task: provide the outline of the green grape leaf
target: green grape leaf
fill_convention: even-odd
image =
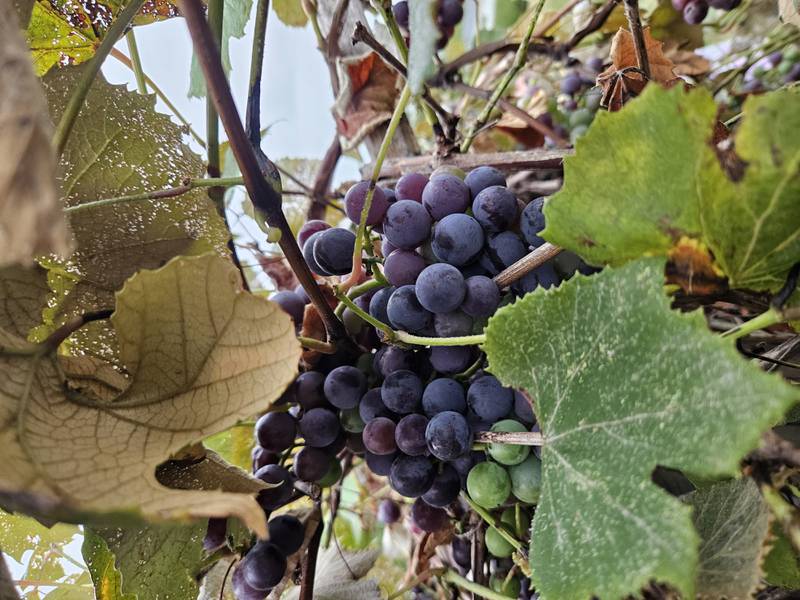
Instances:
[[[69,250],[69,237],[61,204],[59,200],[55,175],[56,159],[52,144],[52,127],[40,84],[33,72],[28,50],[20,31],[15,11],[5,3],[0,11],[0,86],[0,154],[3,158],[0,170],[0,266],[15,263],[30,264],[36,256],[50,253],[67,254]]]
[[[219,454],[225,461],[242,469],[250,470],[252,463],[251,453],[254,445],[254,433],[252,425],[239,424],[227,430],[216,434],[202,441],[205,447]]]
[[[667,91],[657,86],[647,86],[641,96],[617,112],[600,111],[588,132],[577,141],[575,155],[564,158],[564,187],[547,201],[544,210],[547,226],[541,235],[547,240],[578,254],[590,263],[618,265],[645,255],[666,254],[683,236],[696,237],[702,232],[697,211],[697,171],[702,167],[698,158],[707,151],[717,108],[710,94],[701,88],[686,92],[679,86]]]
[[[61,160],[63,193],[77,249],[67,261],[48,259],[41,263],[49,269],[49,283],[53,293],[45,317],[45,326],[38,333],[40,339],[71,318],[93,311],[114,308],[114,295],[137,270],[158,268],[177,255],[197,255],[213,250],[227,256],[227,229],[204,191],[197,189],[175,198],[136,201],[106,205],[91,205],[94,201],[177,186],[186,178],[201,177],[204,170],[203,161],[182,142],[183,131],[166,116],[154,110],[155,98],[127,91],[124,86],[111,85],[98,76],[79,115]],[[87,354],[118,363],[116,338],[108,321],[100,321],[84,327],[69,340],[72,354]],[[58,121],[82,68],[53,70],[44,80],[52,118]]]
[[[292,27],[304,27],[308,21],[308,17],[303,9],[301,0],[273,0],[272,7],[277,17],[286,25]]]
[[[120,357],[131,378],[128,388],[112,401],[98,401],[65,389],[58,356],[40,354],[35,346],[4,330],[0,330],[0,346],[11,352],[0,356],[0,442],[5,452],[0,468],[0,493],[38,495],[53,505],[93,514],[135,514],[153,520],[235,516],[261,535],[265,533],[264,515],[253,496],[262,486],[242,473],[236,485],[224,482],[232,473],[210,464],[179,479],[201,481],[210,468],[231,493],[217,489],[200,491],[166,487],[155,473],[159,464],[179,451],[268,407],[295,377],[300,350],[290,318],[275,304],[242,291],[239,273],[229,260],[212,255],[175,258],[159,270],[142,271],[130,279],[117,295],[116,309],[111,320],[120,342]],[[15,306],[15,297],[0,299],[0,307]]]
[[[0,510],[0,546],[1,550],[18,562],[22,562],[23,554],[29,550],[33,550],[34,554],[41,554],[49,551],[51,545],[63,546],[70,542],[79,532],[77,526],[65,524],[56,524],[51,527],[46,527],[33,518],[24,515],[12,514]]]
[[[745,103],[741,125],[735,136],[734,148],[738,161],[743,161],[743,176],[736,174],[734,178],[725,175],[715,156],[705,153],[706,164],[699,181],[704,238],[733,287],[775,291],[781,288],[791,267],[800,257],[800,139],[793,133],[800,130],[800,89],[789,88],[761,96],[750,96]]]
[[[230,73],[232,66],[230,55],[230,40],[234,38],[238,39],[244,36],[246,26],[250,16],[252,5],[252,0],[224,0],[223,12],[222,41],[221,56],[224,70],[226,74]],[[190,69],[190,79],[188,95],[191,98],[202,98],[206,96],[206,84],[202,69],[194,53]]]
[[[86,540],[83,547],[83,554],[93,578],[97,600],[158,600],[162,598],[177,600],[196,600],[199,586],[196,579],[206,564],[203,547],[206,524],[202,522],[190,525],[157,525],[119,529],[100,529],[86,528]]]
[[[736,600],[749,599],[760,584],[762,563],[765,542],[769,532],[769,510],[764,501],[755,482],[750,477],[718,483],[689,493],[683,500],[693,508],[693,521],[700,538],[697,592],[702,598]]]
[[[764,573],[764,578],[769,584],[790,589],[800,589],[800,558],[789,540],[784,533],[780,524],[776,522],[771,528],[772,543],[763,565]]]
[[[422,92],[427,78],[433,74],[434,66],[434,56],[436,52],[437,44],[441,34],[436,23],[436,9],[437,3],[432,0],[409,0],[409,20],[410,38],[408,68],[408,83],[413,94],[417,95]]]
[[[72,2],[65,0],[37,0],[33,5],[27,28],[28,43],[31,50],[37,75],[43,75],[55,66],[77,65],[90,59],[116,16],[126,6],[123,0],[107,0],[88,3]],[[179,13],[176,4],[167,0],[148,0],[133,21],[133,25],[141,25],[177,16]]]
[[[576,277],[554,289],[537,291],[498,311],[488,322],[485,348],[491,370],[504,384],[526,389],[534,400],[543,436],[541,500],[533,520],[531,558],[534,584],[544,598],[617,598],[637,593],[652,580],[671,585],[688,597],[692,597],[698,562],[698,537],[691,523],[691,509],[653,484],[650,477],[657,464],[706,477],[736,475],[740,459],[757,445],[762,432],[777,421],[799,395],[777,377],[765,374],[741,358],[731,343],[709,333],[701,313],[684,315],[669,310],[669,299],[663,292],[664,260],[648,257],[591,277]]]

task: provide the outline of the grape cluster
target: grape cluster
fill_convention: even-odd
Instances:
[[[438,0],[436,22],[439,28],[440,36],[438,43],[439,49],[444,48],[454,32],[457,25],[461,20],[463,16],[463,0]],[[392,5],[392,11],[396,22],[406,37],[410,38],[409,25],[409,6],[407,0],[402,0]]]
[[[773,52],[760,58],[745,72],[741,89],[743,93],[763,92],[771,89],[775,89],[784,85],[800,81],[800,48],[796,45],[790,45],[779,51]]]
[[[681,13],[685,22],[691,25],[696,25],[702,23],[706,17],[710,7],[728,12],[736,8],[741,4],[741,0],[672,0],[672,4],[676,11]]]

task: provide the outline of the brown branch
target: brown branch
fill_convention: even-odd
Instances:
[[[216,107],[228,136],[230,145],[243,177],[246,188],[253,204],[264,214],[269,225],[280,230],[282,234],[279,244],[290,265],[324,322],[329,338],[338,340],[346,337],[344,326],[336,317],[325,299],[304,259],[281,208],[281,196],[264,177],[257,157],[244,130],[210,30],[204,16],[203,4],[198,0],[179,0],[180,9],[186,20],[193,42],[194,50],[203,69],[209,93]]]
[[[325,209],[328,204],[326,199],[335,169],[342,154],[342,150],[337,131],[323,158],[311,189],[311,196],[312,202],[308,210],[307,217],[309,220],[316,219],[324,219]]]
[[[313,600],[316,565],[319,548],[323,530],[323,522],[321,519],[308,547],[305,561],[303,562],[301,574],[301,585],[299,595],[299,600]]]
[[[634,41],[634,46],[638,67],[646,78],[650,79],[651,75],[649,62],[649,58],[647,52],[639,13],[638,0],[624,0],[625,13]]]
[[[546,150],[541,148],[527,151],[501,152],[480,154],[474,153],[462,155],[453,155],[447,158],[446,163],[464,170],[470,170],[479,166],[491,166],[505,172],[512,172],[524,170],[550,170],[561,171],[563,158],[571,154],[572,150],[558,149]],[[429,173],[439,166],[440,158],[434,154],[396,159],[387,159],[384,163],[380,176],[381,179],[396,178],[407,172],[412,171],[423,173]],[[364,177],[368,178],[374,167],[370,164],[363,167],[361,171]]]
[[[545,242],[545,243],[505,269],[494,278],[495,283],[502,289],[521,278],[561,252],[562,249],[552,244]]]
[[[340,84],[336,67],[336,59],[340,56],[339,41],[341,36],[345,13],[349,4],[349,0],[338,0],[332,16],[330,28],[325,41],[325,48],[321,47],[320,50],[323,55],[328,66],[334,97],[339,96]]]
[[[91,322],[110,318],[113,313],[113,309],[107,309],[90,312],[71,319],[57,329],[44,340],[43,345],[48,352],[55,352],[64,340],[65,340],[73,333],[85,325]]]
[[[605,4],[595,12],[587,24],[579,31],[574,34],[564,45],[567,53],[574,48],[585,38],[598,30],[604,25],[615,8],[619,4],[620,0],[608,0]]]
[[[475,433],[475,441],[481,443],[496,443],[529,446],[542,446],[544,443],[543,435],[539,432],[503,432],[484,431]]]

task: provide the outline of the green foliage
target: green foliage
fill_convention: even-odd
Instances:
[[[411,41],[409,47],[408,70],[408,84],[415,95],[422,92],[426,79],[433,74],[434,66],[434,56],[440,33],[436,23],[436,9],[437,3],[432,0],[411,0],[409,4],[409,25]]]
[[[85,528],[82,549],[82,554],[90,573],[94,586],[96,600],[136,600],[136,593],[125,594],[122,590],[122,576],[115,566],[115,558],[103,537],[91,528]]]
[[[797,393],[776,378],[764,374],[744,362],[729,343],[708,333],[701,314],[680,315],[669,310],[669,301],[662,291],[663,260],[643,259],[617,269],[609,269],[591,278],[577,277],[553,290],[536,292],[499,311],[488,323],[486,349],[491,369],[505,384],[525,388],[536,401],[536,411],[545,441],[542,451],[542,492],[533,523],[531,557],[534,583],[545,598],[620,597],[636,593],[651,580],[670,584],[689,597],[694,592],[698,561],[698,540],[688,508],[652,484],[651,473],[658,464],[710,477],[736,474],[741,457],[756,446],[761,432],[776,422],[797,397]]]
[[[565,185],[544,207],[548,222],[542,237],[577,253],[592,263],[618,265],[645,255],[666,255],[684,236],[704,242],[712,251],[717,264],[733,287],[776,291],[800,253],[800,205],[795,201],[800,191],[800,142],[790,133],[800,127],[800,102],[797,90],[786,89],[746,100],[741,124],[733,139],[734,152],[715,153],[711,142],[716,122],[716,107],[710,94],[701,88],[685,92],[680,85],[668,91],[649,85],[642,96],[617,113],[600,113],[588,133],[578,142],[575,156],[565,159]]]
[[[277,17],[286,25],[293,27],[304,27],[308,21],[308,17],[303,9],[301,0],[273,0],[272,7]]]
[[[800,589],[800,558],[779,524],[775,523],[771,528],[771,539],[769,551],[766,555],[762,566],[764,573],[764,578],[769,584],[790,589]]]

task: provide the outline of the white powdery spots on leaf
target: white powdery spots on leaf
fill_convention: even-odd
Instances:
[[[740,458],[757,445],[761,432],[775,422],[797,398],[797,394],[777,378],[765,375],[741,359],[730,344],[709,333],[701,316],[673,313],[663,292],[663,259],[642,259],[626,267],[568,281],[556,289],[535,293],[500,311],[489,322],[486,347],[491,369],[505,384],[524,388],[535,400],[544,438],[542,499],[533,521],[531,557],[534,583],[544,598],[617,598],[636,593],[652,580],[669,583],[687,596],[692,594],[698,558],[698,538],[692,526],[689,509],[651,483],[651,473],[658,464],[709,477],[736,473]]]

